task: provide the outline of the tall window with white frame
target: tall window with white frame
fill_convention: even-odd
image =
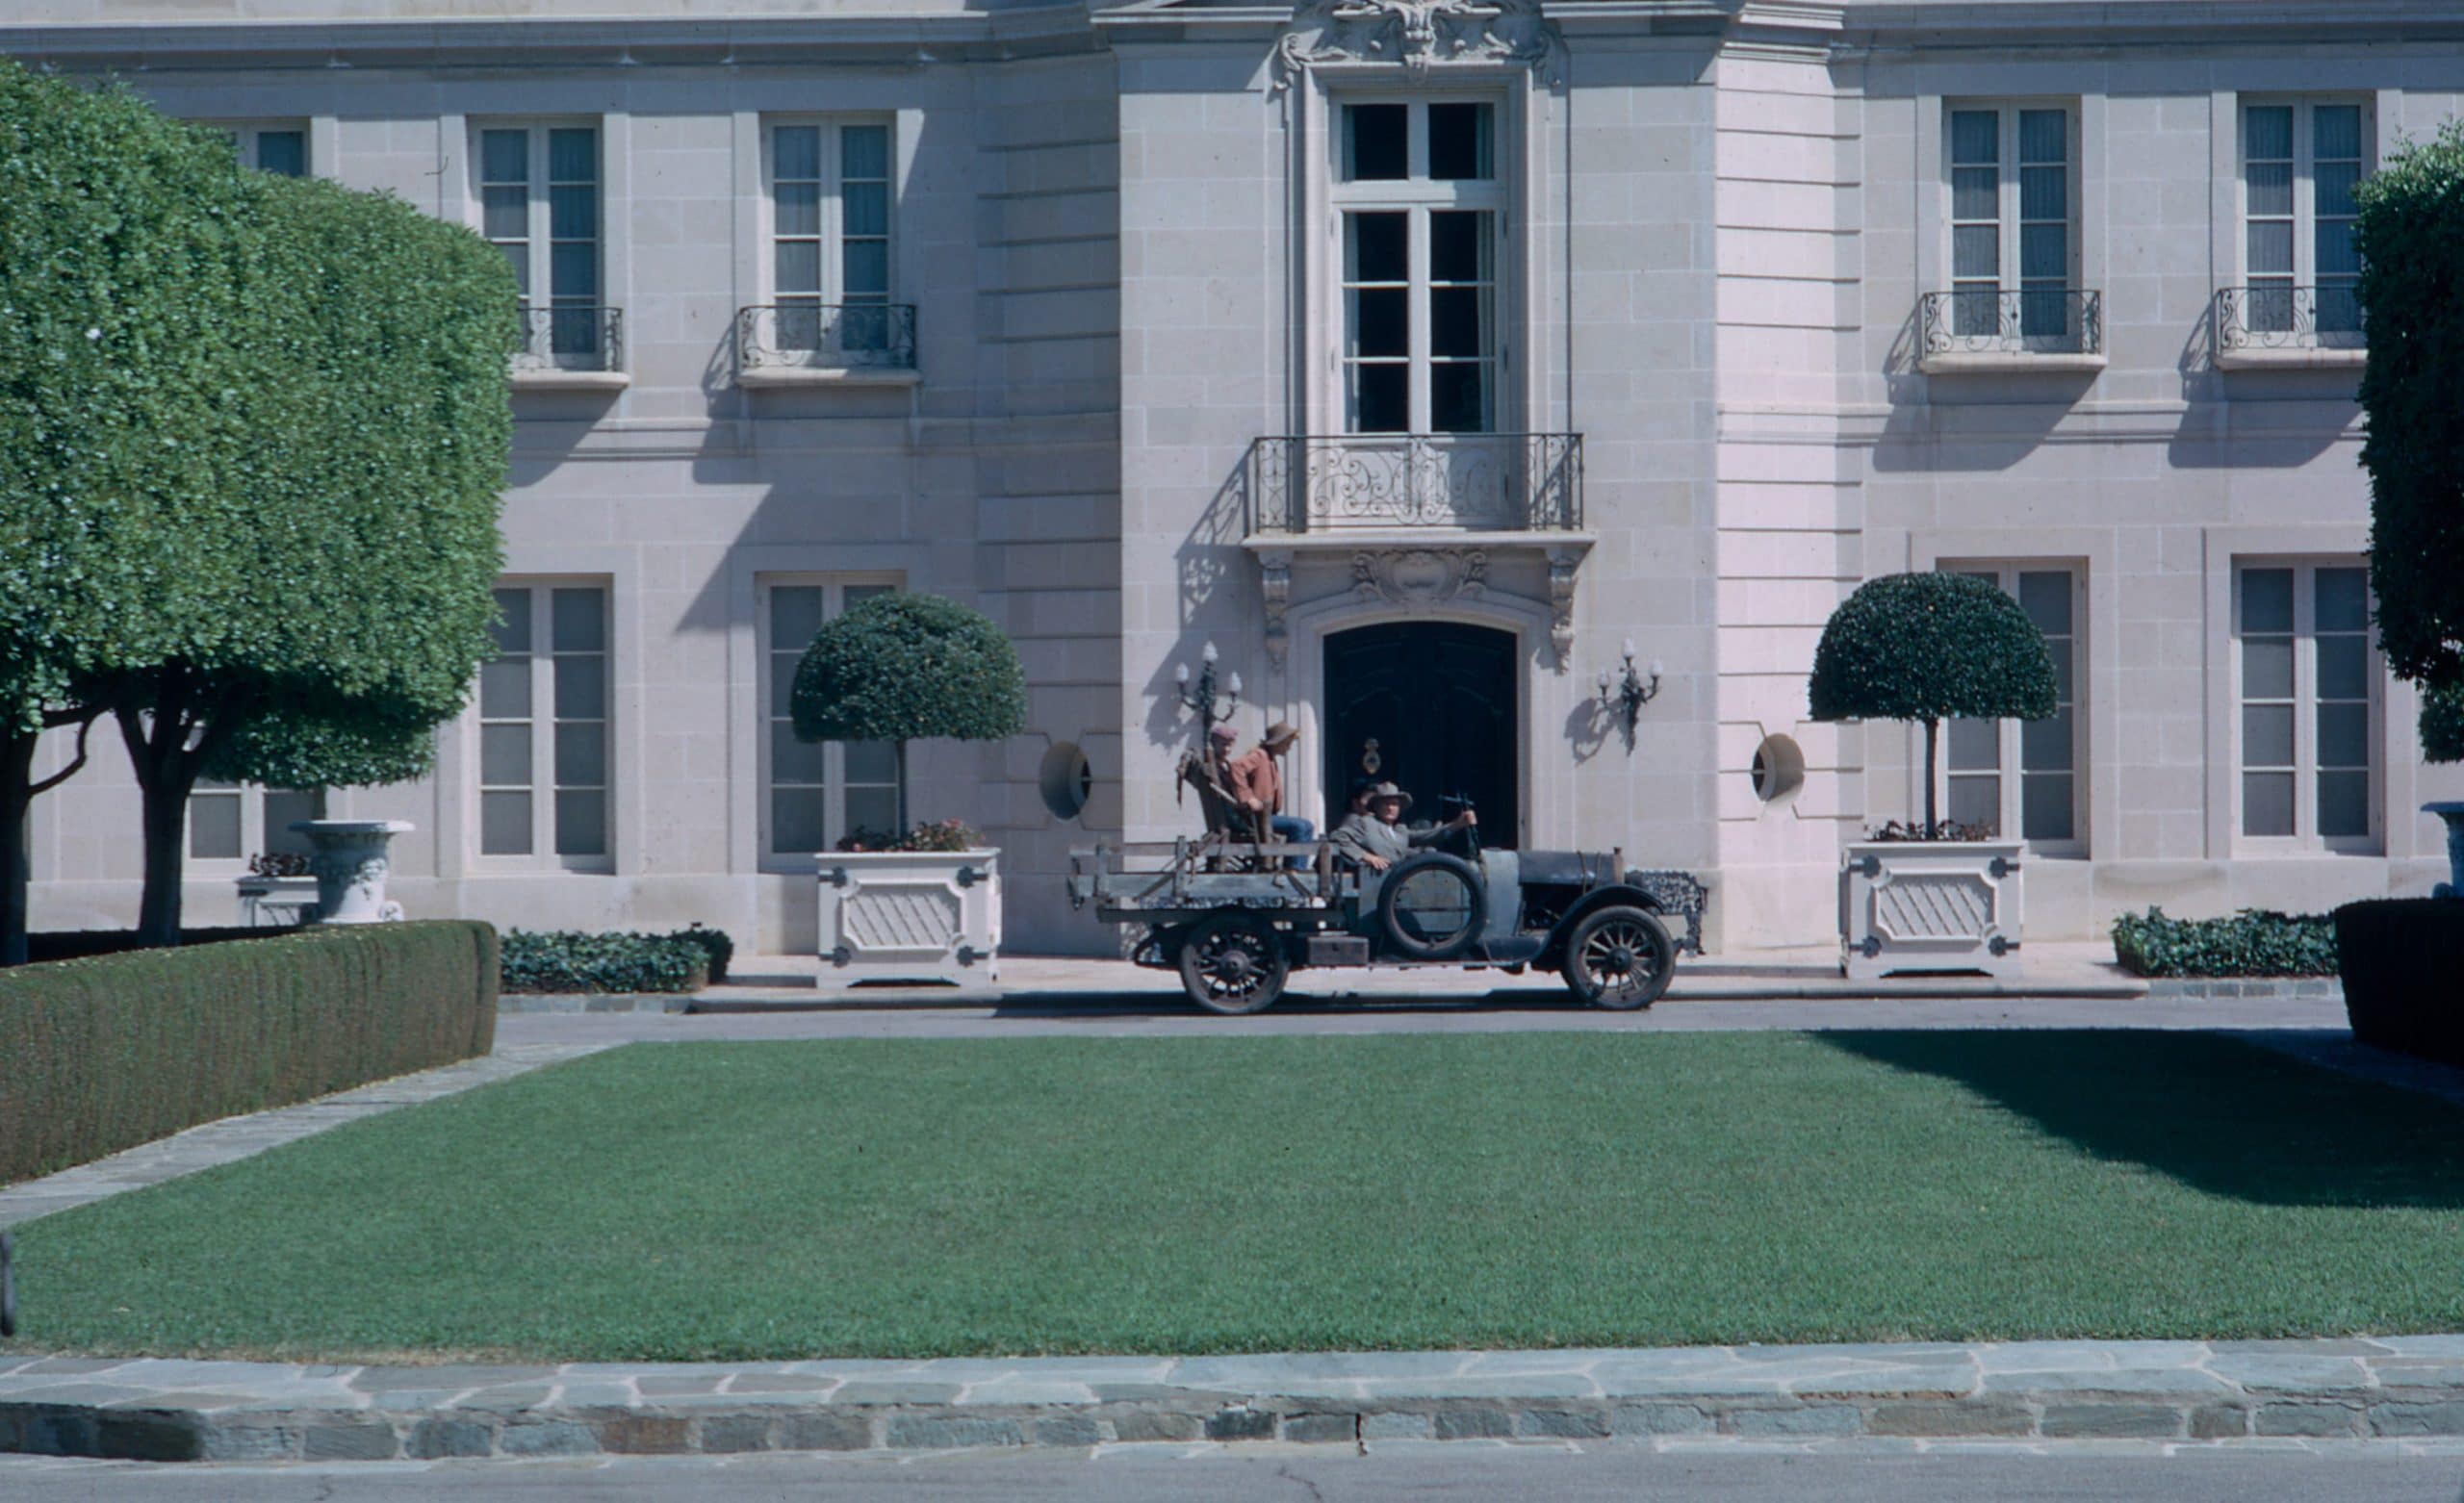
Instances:
[[[189,856],[202,861],[240,861],[256,854],[306,856],[312,848],[305,835],[289,828],[294,822],[323,818],[326,800],[322,789],[292,790],[216,778],[200,778],[195,785],[189,805]]]
[[[898,832],[902,773],[893,743],[806,743],[795,738],[791,714],[793,686],[801,657],[820,626],[852,604],[895,590],[893,584],[788,577],[762,581],[763,661],[765,666],[765,854],[790,856],[827,851],[851,834],[887,835]]]
[[[1949,113],[1949,166],[1951,181],[1951,334],[1964,339],[2015,338],[2051,347],[2077,339],[2080,315],[2073,293],[2078,238],[2073,177],[2072,113],[2067,107],[2005,105],[1953,108]]]
[[[769,134],[772,293],[779,348],[795,351],[879,354],[894,347],[891,306],[891,130],[885,122],[773,122]]]
[[[2358,336],[2361,322],[2356,292],[2359,269],[2354,244],[2355,188],[2369,168],[2368,109],[2358,102],[2297,101],[2245,104],[2242,113],[2246,293],[2245,327],[2256,333]]]
[[[551,364],[588,367],[603,359],[603,334],[599,133],[595,127],[577,125],[490,125],[479,128],[477,160],[483,234],[507,255],[521,295],[527,355]]]
[[[2087,772],[2086,723],[2081,707],[2086,572],[2076,565],[2012,564],[1945,566],[1993,584],[2012,596],[2045,637],[2055,668],[2057,714],[2043,721],[1953,719],[1947,728],[1945,806],[1950,819],[2007,837],[2012,831],[2043,854],[2085,854],[2087,831],[2080,802]]]
[[[1491,101],[1357,101],[1340,106],[1340,160],[1332,192],[1339,220],[1343,431],[1357,434],[1450,434],[1498,432],[1505,352],[1498,322],[1506,197],[1497,167],[1496,107]]]
[[[2245,838],[2337,850],[2368,850],[2378,827],[2373,749],[2378,733],[2381,699],[2370,638],[2367,569],[2359,564],[2243,564],[2236,574],[2236,644],[2239,659],[2239,829]]]
[[[494,592],[500,619],[493,630],[499,655],[481,669],[477,708],[479,852],[483,857],[552,857],[576,869],[603,869],[611,850],[609,798],[611,779],[608,591],[603,585],[539,582],[503,584]]]

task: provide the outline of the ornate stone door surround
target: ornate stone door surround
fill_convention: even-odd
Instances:
[[[1304,757],[1314,767],[1323,737],[1325,637],[1352,627],[1401,621],[1455,621],[1512,632],[1517,641],[1519,715],[1518,793],[1524,840],[1569,838],[1555,817],[1563,777],[1572,771],[1561,729],[1587,689],[1563,668],[1567,658],[1555,646],[1561,618],[1571,632],[1573,568],[1593,540],[1566,535],[1438,536],[1406,533],[1248,540],[1265,580],[1269,671],[1256,701],[1266,715],[1290,721],[1302,731]],[[1294,811],[1323,826],[1342,811],[1326,809],[1313,777],[1303,788],[1296,778]],[[1537,597],[1533,580],[1565,580],[1563,605]],[[1531,551],[1538,547],[1566,556],[1562,566]]]

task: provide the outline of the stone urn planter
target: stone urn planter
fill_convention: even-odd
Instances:
[[[2019,974],[2023,886],[2019,841],[1865,842],[1845,845],[1839,885],[1843,975],[1853,980],[1873,980],[1893,972],[1981,972],[2001,978]]]
[[[2449,881],[2435,885],[2432,895],[2440,898],[2464,897],[2464,801],[2454,802],[2433,802],[2422,805],[2424,811],[2440,817],[2445,824],[2447,834],[2447,851],[2451,868]]]
[[[825,853],[818,857],[820,983],[825,989],[868,981],[996,981],[1001,927],[999,850],[987,848],[945,852],[874,852]]]
[[[313,847],[309,864],[317,889],[318,923],[349,924],[399,921],[403,916],[400,904],[386,901],[385,888],[390,867],[389,848],[392,837],[416,828],[408,822],[377,820],[315,820],[293,823],[289,828],[306,835]]]

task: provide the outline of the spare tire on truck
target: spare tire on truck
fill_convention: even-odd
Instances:
[[[1377,927],[1388,947],[1399,957],[1423,962],[1454,959],[1467,952],[1486,926],[1489,901],[1484,880],[1471,862],[1443,852],[1422,852],[1398,862],[1384,874],[1376,901]]]

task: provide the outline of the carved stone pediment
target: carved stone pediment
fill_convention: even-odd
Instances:
[[[1476,598],[1484,592],[1489,559],[1482,548],[1368,548],[1354,552],[1351,561],[1354,593],[1364,599],[1378,599],[1409,609],[1429,607],[1462,596]]]
[[[1305,70],[1321,64],[1396,64],[1417,77],[1450,66],[1514,64],[1534,68],[1552,89],[1562,85],[1562,41],[1556,28],[1543,17],[1535,0],[1304,0],[1276,47],[1275,89],[1286,89]]]

